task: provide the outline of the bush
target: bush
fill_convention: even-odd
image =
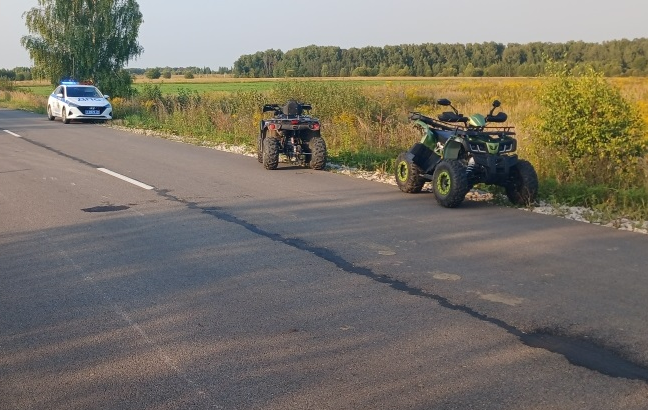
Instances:
[[[112,97],[129,97],[133,95],[134,91],[132,87],[132,83],[133,81],[131,75],[128,71],[122,69],[116,72],[107,74],[97,78],[97,82],[96,84],[102,92],[102,93],[110,95]]]
[[[142,101],[158,101],[162,100],[162,92],[160,86],[156,84],[145,84],[140,88],[138,97]]]
[[[0,91],[14,91],[15,89],[15,85],[13,81],[7,77],[0,77]]]
[[[548,78],[539,91],[538,101],[540,105],[537,124],[530,139],[530,150],[537,156],[536,160],[543,163],[544,177],[554,178],[563,183],[609,184],[627,187],[641,182],[642,176],[639,168],[639,161],[646,153],[647,147],[644,125],[638,110],[623,98],[619,90],[604,79],[602,74],[590,69],[577,77],[567,68],[550,62],[547,66]]]
[[[160,69],[158,68],[153,68],[145,71],[144,75],[149,79],[159,79],[161,76],[162,75]]]

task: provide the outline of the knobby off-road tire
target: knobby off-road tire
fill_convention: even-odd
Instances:
[[[269,170],[273,170],[277,169],[279,161],[280,147],[280,143],[279,139],[271,135],[267,135],[263,140],[263,155],[262,162],[265,169]]]
[[[511,168],[511,176],[508,184],[505,186],[506,194],[511,203],[518,205],[529,206],[535,202],[537,196],[539,184],[537,174],[532,164],[525,160],[519,160],[516,165]]]
[[[398,188],[403,192],[408,193],[420,193],[426,181],[421,177],[422,171],[417,165],[407,158],[407,152],[403,152],[398,155],[396,162],[395,177]]]
[[[442,160],[436,167],[433,176],[433,186],[435,198],[440,205],[447,208],[453,208],[459,206],[463,201],[469,190],[469,186],[466,171],[466,166],[457,160]]]
[[[327,150],[325,140],[319,135],[312,135],[308,141],[308,149],[310,152],[310,160],[308,164],[311,169],[317,170],[321,170],[325,167],[327,159]]]
[[[53,121],[55,118],[56,117],[52,114],[52,110],[50,105],[48,105],[47,110],[47,117],[49,121]]]
[[[259,163],[263,163],[263,134],[259,134],[257,138],[257,159]]]

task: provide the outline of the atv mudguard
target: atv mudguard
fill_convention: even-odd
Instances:
[[[437,143],[437,139],[436,134],[435,134],[433,129],[427,126],[423,123],[421,123],[421,127],[425,130],[425,132],[422,137],[420,143],[432,150],[435,150]]]
[[[438,155],[431,149],[423,143],[415,143],[410,149],[407,154],[408,159],[418,166],[425,174],[431,174],[434,169],[441,159],[442,158]]]
[[[422,120],[418,120],[414,123],[425,131],[420,142],[438,154],[442,154],[438,150],[437,142],[445,143],[447,140],[456,134],[455,130],[440,130],[433,127],[428,124]]]
[[[443,154],[443,158],[448,159],[459,159],[459,154],[463,146],[461,142],[454,139],[450,139],[444,144]]]

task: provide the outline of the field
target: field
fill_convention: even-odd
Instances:
[[[134,82],[134,88],[140,90],[146,85],[158,85],[163,94],[178,94],[180,90],[185,90],[201,92],[268,91],[278,82],[286,81],[286,79],[254,79],[226,77],[221,75],[203,75],[197,76],[193,79],[186,79],[180,75],[175,75],[170,79],[162,79],[152,80],[142,76],[136,76]],[[347,77],[343,78],[332,77],[316,79],[318,81],[325,81],[329,83],[364,86],[405,85],[415,86],[420,85],[430,85],[457,82],[456,78],[395,77]],[[25,81],[16,83],[18,89],[28,91],[41,96],[48,96],[54,88],[48,81]],[[487,82],[497,80],[492,78],[467,78],[463,81],[470,81]],[[312,82],[314,79],[291,79],[293,81]]]

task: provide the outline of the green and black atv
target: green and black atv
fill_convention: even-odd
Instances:
[[[419,193],[426,182],[432,182],[432,189],[438,203],[443,207],[452,208],[459,206],[463,201],[467,193],[477,184],[489,184],[503,187],[509,200],[514,204],[528,206],[535,201],[538,190],[538,178],[535,170],[530,162],[518,158],[516,153],[517,144],[513,127],[500,126],[496,127],[486,126],[490,123],[504,123],[507,119],[507,115],[501,111],[494,115],[495,110],[500,107],[500,102],[495,100],[488,115],[476,114],[467,117],[459,113],[448,99],[438,99],[437,104],[453,109],[438,115],[437,120],[418,113],[410,113],[409,118],[422,133],[421,141],[413,145],[409,151],[401,153],[396,160],[395,178],[400,190],[407,193]]]

